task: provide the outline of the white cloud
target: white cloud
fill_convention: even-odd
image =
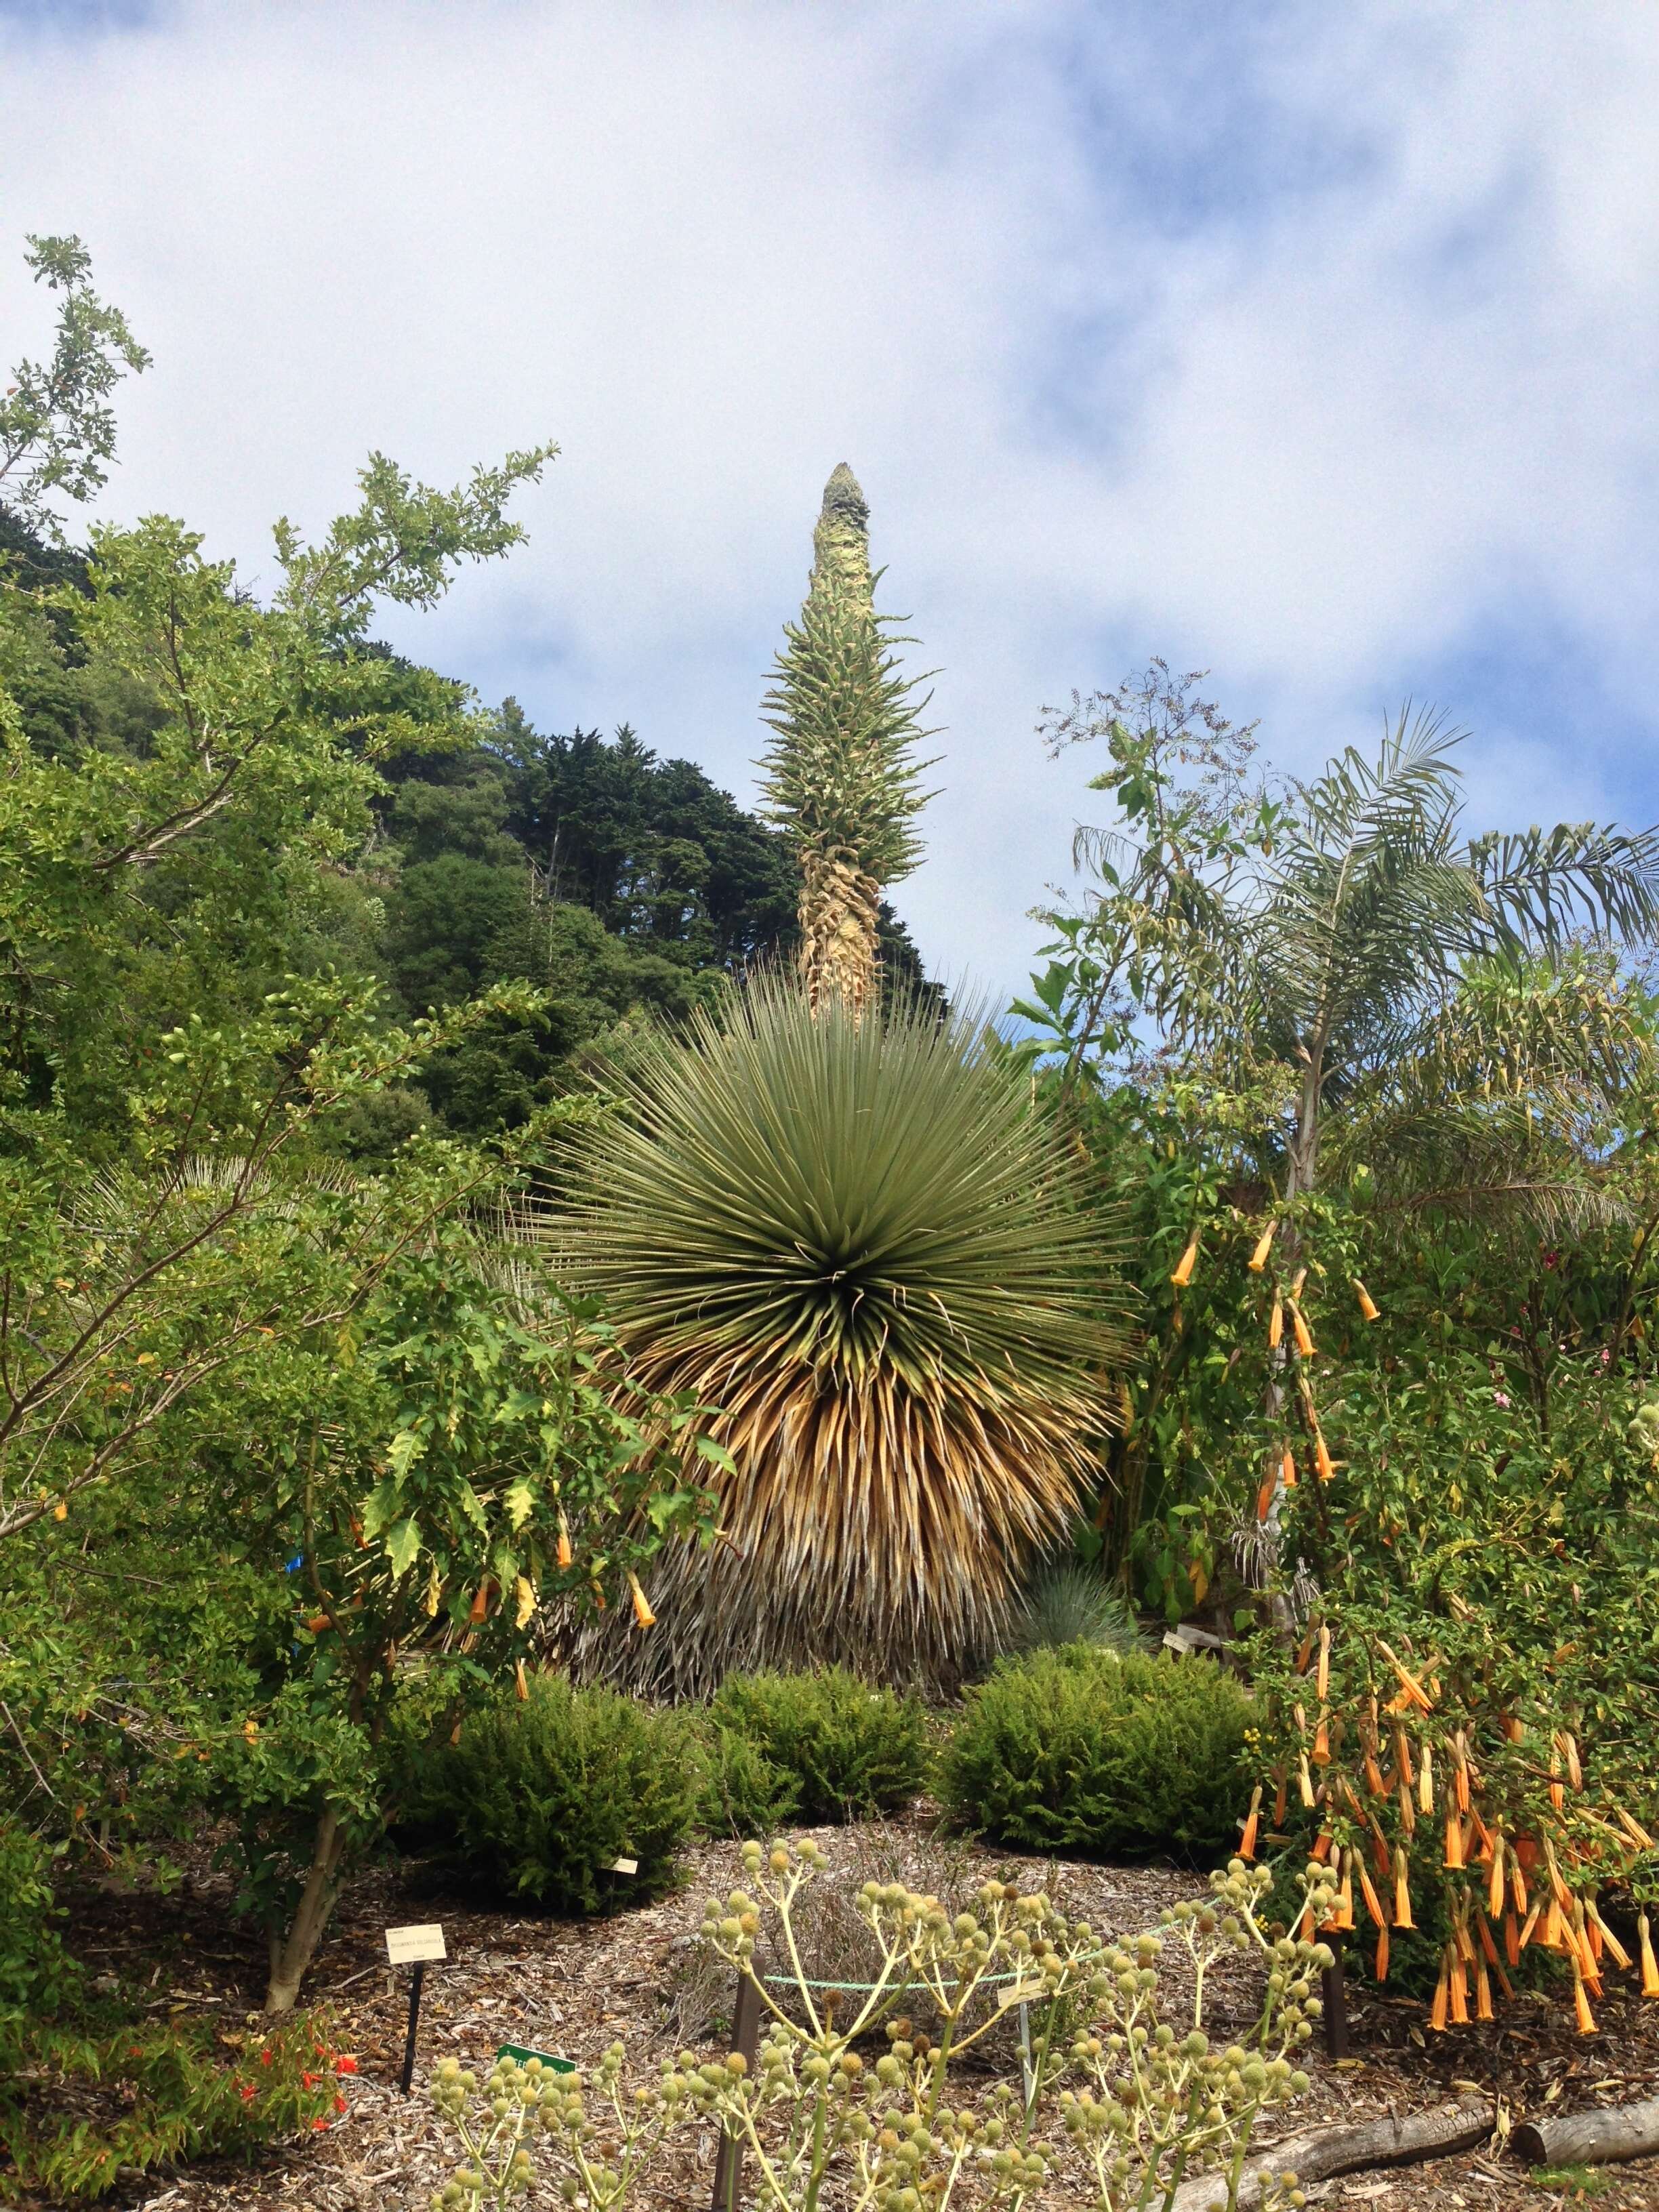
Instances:
[[[1040,702],[1157,651],[1215,670],[1210,689],[1293,764],[1370,727],[1374,707],[1452,669],[1468,687],[1443,703],[1488,734],[1472,781],[1494,815],[1595,811],[1659,797],[1650,769],[1657,428],[1650,398],[1659,319],[1659,16],[1605,0],[1539,0],[1522,11],[1405,0],[1225,12],[1048,0],[923,0],[902,9],[737,0],[243,0],[164,9],[147,29],[71,38],[0,16],[0,314],[7,333],[40,328],[15,256],[23,229],[78,229],[157,361],[123,399],[123,458],[111,511],[181,511],[257,573],[276,511],[320,526],[371,445],[434,477],[546,433],[564,453],[525,510],[534,543],[508,566],[469,577],[417,647],[551,727],[622,720],[744,787],[765,660],[803,583],[817,490],[842,457],[864,477],[890,590],[938,664],[946,754],[928,864],[898,898],[936,964],[1016,984],[1036,936],[1023,910],[1063,868],[1085,764],[1047,767],[1030,733]],[[1534,625],[1571,665],[1527,728],[1478,667],[1480,647]]]

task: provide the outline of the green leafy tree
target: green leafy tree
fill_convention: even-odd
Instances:
[[[55,493],[84,503],[103,487],[115,446],[116,422],[108,398],[125,372],[143,373],[151,358],[135,339],[121,312],[100,300],[90,283],[90,257],[79,238],[29,235],[25,259],[36,281],[61,296],[52,355],[48,362],[20,361],[0,404],[0,498],[21,519],[58,539],[62,530],[49,501]]]

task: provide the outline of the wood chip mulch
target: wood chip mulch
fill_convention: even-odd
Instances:
[[[453,2169],[455,2153],[420,2088],[428,2068],[452,2053],[483,2075],[501,2043],[512,2042],[589,2062],[619,2038],[647,2069],[685,2040],[685,2009],[674,2016],[665,2000],[684,1979],[689,1942],[707,1893],[725,1892],[738,1876],[734,1848],[706,1844],[688,1856],[684,1888],[666,1900],[604,1921],[575,1923],[481,1907],[477,1900],[434,1893],[417,1867],[380,1868],[349,1892],[313,1972],[305,1998],[332,2008],[339,2048],[356,2053],[361,2071],[342,2082],[348,2110],[326,2133],[269,2151],[254,2168],[208,2164],[136,2180],[109,2203],[118,2212],[416,2212]],[[1333,2065],[1314,2049],[1310,2094],[1276,2117],[1273,2133],[1419,2110],[1475,2090],[1501,2097],[1508,2118],[1623,2102],[1659,2093],[1659,2005],[1626,1994],[1613,1980],[1594,2038],[1576,2034],[1570,2007],[1522,1995],[1495,2025],[1428,2035],[1425,2007],[1399,1996],[1350,1992],[1352,2057]],[[227,1917],[228,1886],[202,1859],[171,1898],[88,1891],[72,1901],[71,1944],[91,1968],[153,1987],[155,2006],[211,2012],[228,2034],[243,2031],[263,1992],[262,1956]],[[1590,2202],[1609,2212],[1659,2212],[1659,2159],[1598,2169],[1594,2197],[1533,2183],[1526,2169],[1496,2146],[1418,2167],[1345,2176],[1309,2190],[1310,2203],[1384,2212],[1467,2208],[1514,2212]],[[980,1849],[965,1859],[975,1879],[1057,1880],[1066,1909],[1115,1934],[1152,1927],[1166,1903],[1204,1892],[1201,1876],[1170,1866],[1044,1865]],[[398,2094],[408,1978],[385,1965],[385,1926],[436,1919],[445,1926],[450,1960],[428,1971],[414,2095]],[[711,2136],[653,2184],[650,2212],[707,2212],[715,2147]],[[1252,1990],[1231,1966],[1216,1985],[1210,2027],[1224,2035],[1248,2017]],[[1080,2211],[1088,2201],[1062,2142],[1056,2172],[1031,2212]],[[817,1831],[833,1862],[860,1846],[863,1831]],[[919,1815],[908,1830],[925,1858],[927,1830]],[[527,2200],[534,2209],[559,2203],[550,2185]],[[881,1831],[887,1851],[906,1830]]]

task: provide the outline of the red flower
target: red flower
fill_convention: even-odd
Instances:
[[[329,2127],[330,2124],[327,2118],[319,2117],[313,2121],[313,2131],[326,2131]]]
[[[334,2101],[334,2108],[337,2113],[343,2114],[347,2109],[347,2101],[343,2095],[337,2093]]]
[[[241,2097],[244,2102],[251,2102],[257,2094],[256,2086],[251,2082],[240,2085]]]
[[[336,2071],[340,2075],[356,2075],[359,2069],[356,2057],[349,2054],[342,2056],[337,2059]]]
[[[313,2087],[318,2077],[314,2073],[307,2071],[302,2073],[301,2080],[303,2087],[307,2091]]]
[[[270,2066],[273,2062],[273,2054],[268,2047],[261,2051],[261,2063],[266,2066]]]

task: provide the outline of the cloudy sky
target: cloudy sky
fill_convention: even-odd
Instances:
[[[1412,694],[1463,723],[1473,823],[1658,816],[1659,7],[1607,0],[0,0],[0,333],[6,358],[40,346],[48,325],[20,265],[25,231],[77,231],[156,362],[121,398],[122,459],[104,511],[181,513],[258,583],[277,513],[323,526],[371,447],[445,482],[507,447],[551,435],[563,453],[522,511],[532,542],[507,564],[470,573],[440,613],[388,634],[549,729],[631,721],[659,751],[690,756],[746,796],[766,661],[803,588],[822,480],[844,458],[864,482],[890,610],[908,615],[937,679],[944,758],[925,867],[896,895],[934,969],[1000,989],[1018,985],[1040,935],[1024,912],[1065,871],[1089,762],[1046,763],[1032,728],[1042,702],[1115,678],[1152,653],[1212,674],[1206,689],[1290,770],[1376,732],[1384,708]]]

